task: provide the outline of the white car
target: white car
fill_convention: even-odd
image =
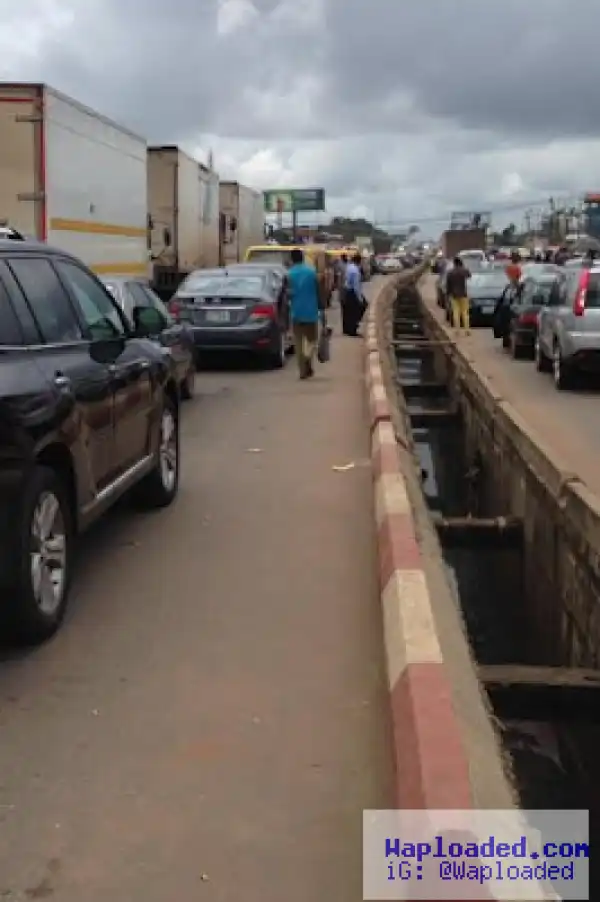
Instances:
[[[401,271],[402,265],[398,257],[394,255],[388,254],[377,258],[377,262],[381,272],[387,274],[389,274]]]

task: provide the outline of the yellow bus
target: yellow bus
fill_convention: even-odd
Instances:
[[[334,279],[333,262],[328,256],[326,249],[323,245],[309,245],[299,244],[297,245],[259,245],[249,247],[245,255],[245,262],[254,263],[274,263],[289,268],[291,264],[291,250],[298,249],[303,252],[306,262],[314,267],[318,275],[320,288],[326,304],[329,304],[334,285]]]

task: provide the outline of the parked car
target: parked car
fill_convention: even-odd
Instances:
[[[523,280],[529,276],[536,277],[542,274],[559,274],[564,271],[564,267],[554,263],[548,263],[544,262],[540,263],[536,262],[527,262],[521,266],[521,279]]]
[[[557,390],[564,390],[573,387],[579,374],[600,372],[600,265],[588,268],[576,269],[563,269],[564,277],[553,286],[547,305],[540,311],[535,351],[536,366],[539,371],[552,371]]]
[[[508,283],[508,280],[504,272],[497,270],[485,270],[478,272],[474,272],[468,282],[467,288],[470,304],[470,319],[472,327],[493,325],[494,313],[498,302],[501,298]],[[446,312],[448,321],[451,321],[452,312],[450,303],[446,296]]]
[[[0,240],[0,513],[0,598],[11,628],[22,641],[37,642],[46,639],[58,629],[67,607],[76,537],[131,488],[144,505],[160,509],[176,498],[179,480],[179,390],[171,353],[146,337],[151,315],[142,310],[135,333],[117,303],[101,282],[76,258],[36,241]]]
[[[179,322],[189,323],[197,351],[251,351],[259,355],[272,367],[279,368],[285,366],[289,345],[289,307],[286,291],[284,300],[267,269],[253,272],[222,268],[213,270],[199,270],[192,273],[182,283],[168,307]]]
[[[148,337],[154,339],[171,351],[174,360],[181,397],[185,400],[191,399],[194,393],[196,369],[196,358],[193,335],[186,324],[177,323],[159,297],[154,293],[145,280],[133,277],[107,277],[102,279],[106,287],[111,293],[125,314],[132,328],[137,330],[140,314],[142,310]]]
[[[562,274],[542,273],[528,277],[518,286],[511,284],[505,290],[494,315],[494,336],[502,340],[503,347],[509,349],[514,359],[528,358],[533,360],[537,333],[539,311],[547,305],[553,288],[558,280],[563,278]]]
[[[249,273],[250,275],[263,272],[271,282],[273,291],[278,299],[278,304],[283,313],[288,325],[288,333],[286,339],[286,348],[291,351],[294,347],[291,326],[291,318],[289,310],[289,289],[288,270],[283,264],[247,263],[240,263],[226,266],[228,274],[238,274]]]

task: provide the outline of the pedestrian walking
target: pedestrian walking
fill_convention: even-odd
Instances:
[[[346,269],[348,262],[347,256],[344,252],[337,261],[336,278],[336,285],[338,292],[338,298],[341,303],[341,299],[345,283]]]
[[[453,262],[453,267],[449,271],[446,278],[446,290],[451,304],[453,327],[458,331],[463,327],[468,335],[470,327],[470,306],[467,289],[467,283],[471,276],[470,272],[465,266],[461,258],[457,257]]]
[[[362,292],[361,264],[362,260],[360,254],[355,254],[346,266],[344,286],[341,297],[342,319],[342,330],[344,335],[356,337],[358,333],[358,328],[362,319],[366,305]]]
[[[509,281],[516,285],[521,281],[522,274],[521,263],[521,258],[519,252],[513,252],[511,255],[511,261],[506,268],[505,272]]]
[[[291,250],[291,265],[288,271],[288,282],[290,294],[290,308],[294,340],[295,354],[298,366],[300,379],[307,379],[314,375],[313,363],[318,337],[319,317],[322,304],[318,278],[316,270],[305,262],[303,250],[295,248]]]

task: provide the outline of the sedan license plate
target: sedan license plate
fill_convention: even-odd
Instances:
[[[494,312],[495,306],[493,305],[483,305],[482,308],[482,313],[485,315],[493,314]]]
[[[205,319],[207,323],[219,323],[221,324],[230,322],[230,311],[226,310],[209,310],[205,312]]]

